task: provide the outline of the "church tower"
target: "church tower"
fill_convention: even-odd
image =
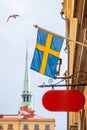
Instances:
[[[27,114],[31,115],[32,117],[34,113],[34,111],[33,104],[31,99],[32,97],[32,95],[30,91],[30,87],[28,75],[28,46],[26,49],[26,55],[25,68],[25,72],[24,81],[24,85],[22,95],[22,102],[20,110],[20,113],[21,111],[23,115],[24,111],[28,113]]]
[[[33,104],[31,98],[32,100],[32,95],[30,91],[30,87],[28,77],[28,70],[29,72],[28,65],[28,47],[26,50],[26,54],[25,69],[24,84],[22,94],[22,101],[20,109],[18,114],[0,114],[0,130],[54,130],[55,124],[55,119],[53,118],[47,118],[41,117],[34,113],[34,111]]]

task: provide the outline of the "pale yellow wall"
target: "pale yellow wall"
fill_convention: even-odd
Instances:
[[[85,99],[85,103],[84,107],[86,115],[87,115],[87,87],[85,87],[84,92]]]
[[[69,74],[72,75],[73,70],[74,58],[75,44],[77,44],[71,41],[69,41],[68,45],[69,43]],[[77,19],[72,19],[70,22],[70,29],[69,38],[75,41],[76,37],[77,25]]]
[[[69,26],[68,25],[70,26],[68,27],[66,27],[66,34],[69,34],[65,36],[68,37],[70,39],[75,41],[76,39],[76,35],[77,29],[78,19],[77,18],[73,18],[74,6],[74,0],[64,0],[64,5],[62,11],[64,11],[64,14],[66,19],[66,23],[70,23],[65,25]],[[69,69],[68,72],[69,70],[69,75],[72,75],[73,71],[74,58],[75,44],[77,44],[71,41],[66,42],[68,43],[69,51],[68,55],[69,53]]]
[[[61,12],[64,13],[66,22],[66,36],[71,39],[74,40],[76,40],[76,33],[80,33],[79,34],[79,35],[77,34],[77,36],[80,42],[84,43],[84,28],[82,28],[83,16],[84,11],[84,7],[86,0],[82,0],[78,1],[79,5],[77,3],[78,8],[76,13],[77,18],[75,18],[73,17],[74,11],[74,4],[75,0],[64,0],[64,4],[63,8]],[[81,50],[80,45],[77,49],[75,53],[75,44],[77,43],[74,43],[70,41],[71,42],[67,42],[68,50],[69,54],[68,52],[69,59],[68,70],[69,75],[72,75],[73,73],[73,69],[75,73],[75,71],[79,71],[83,69],[83,70],[87,70],[86,67],[86,62],[84,62],[83,61],[82,59],[83,58],[84,60],[84,56],[86,55],[83,55],[83,57],[80,56],[85,53],[82,52],[86,50],[79,51]],[[70,129],[70,125],[74,125],[74,123],[78,123],[78,130],[86,130],[87,128],[84,127],[87,127],[87,85],[84,90],[85,102],[84,110],[85,110],[84,114],[83,116],[81,111],[84,109],[80,109],[82,110],[78,112],[69,112],[69,119],[68,121],[69,127]],[[68,83],[72,83],[72,79],[71,81],[70,79]],[[82,127],[84,129],[81,129],[81,125],[84,124]],[[77,25],[79,25],[78,28],[78,32],[77,29]],[[84,115],[84,121],[82,118]],[[82,65],[81,64],[82,62],[84,63]],[[84,69],[84,64],[85,63],[85,67]],[[86,27],[85,29],[87,29]],[[85,121],[86,119],[86,123]],[[75,5],[76,7],[76,4]]]
[[[69,68],[68,72],[69,70],[69,75],[72,75],[73,74],[74,62],[75,54],[74,56],[75,52],[75,44],[77,44],[71,41],[69,43]],[[77,26],[77,21],[78,23],[77,19],[71,19],[70,24],[70,33],[69,38],[73,40],[77,39],[76,38]],[[70,112],[69,115],[69,127],[75,123],[79,122],[78,121],[78,116],[76,112]],[[73,81],[69,80],[70,84],[72,84],[72,82]]]
[[[42,122],[35,121],[37,122],[33,121],[35,122],[29,121],[0,121],[0,124],[3,124],[3,128],[5,128],[2,130],[8,130],[8,124],[13,124],[13,129],[16,130],[23,130],[23,126],[24,124],[28,124],[29,125],[29,129],[32,130],[34,130],[34,124],[39,124],[39,128],[40,130],[44,130],[45,129],[45,125],[48,124],[50,124],[50,130],[54,130],[55,124],[54,122],[51,122],[47,121],[49,122],[45,121],[47,122],[43,121],[45,122],[40,121]]]
[[[78,20],[77,18],[73,18],[74,6],[74,0],[64,0],[64,6],[62,12],[64,9],[65,12],[64,13],[66,20],[67,23],[69,24],[65,24],[70,26],[66,27],[69,29],[67,30],[66,31],[67,37],[70,39],[75,41],[76,39],[77,28]],[[69,59],[68,63],[69,63],[68,67],[69,71],[68,69],[69,75],[71,75],[73,74],[74,62],[75,54],[74,56],[75,52],[75,44],[77,44],[71,41],[66,42],[68,43],[69,54],[68,52]],[[69,128],[71,124],[72,125],[78,121],[78,113],[73,112],[69,112],[69,121],[68,119],[69,123]],[[72,82],[70,79],[69,81],[70,85]]]
[[[14,130],[18,130],[19,126],[19,123],[15,121],[16,122],[12,121],[0,121],[0,124],[4,124],[3,125],[4,130],[8,130],[8,124],[13,124],[13,126]]]
[[[72,12],[73,10],[74,4],[74,0],[64,0],[64,5],[62,9],[62,11],[67,19],[71,19],[73,16]]]

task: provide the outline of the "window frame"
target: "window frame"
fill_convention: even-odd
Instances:
[[[34,130],[39,130],[39,124],[34,124]]]
[[[3,125],[4,124],[0,123],[0,130],[3,129]]]
[[[8,130],[13,130],[13,124],[8,124]]]
[[[23,124],[23,130],[28,130],[29,126],[28,124]]]
[[[50,130],[50,124],[45,124],[45,130]]]

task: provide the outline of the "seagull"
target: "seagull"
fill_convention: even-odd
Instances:
[[[17,19],[15,18],[20,16],[17,14],[12,14],[14,15],[10,15],[7,19],[7,23],[11,17],[12,18]]]

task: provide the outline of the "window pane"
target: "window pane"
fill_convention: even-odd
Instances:
[[[12,129],[13,128],[13,124],[8,124],[8,129]]]
[[[0,129],[3,129],[3,124],[0,124]]]
[[[28,124],[24,124],[23,128],[26,129],[28,129]]]
[[[46,128],[47,130],[50,129],[50,125],[48,124],[46,124],[45,126],[45,130]]]
[[[34,127],[35,130],[39,130],[39,124],[35,124]]]

